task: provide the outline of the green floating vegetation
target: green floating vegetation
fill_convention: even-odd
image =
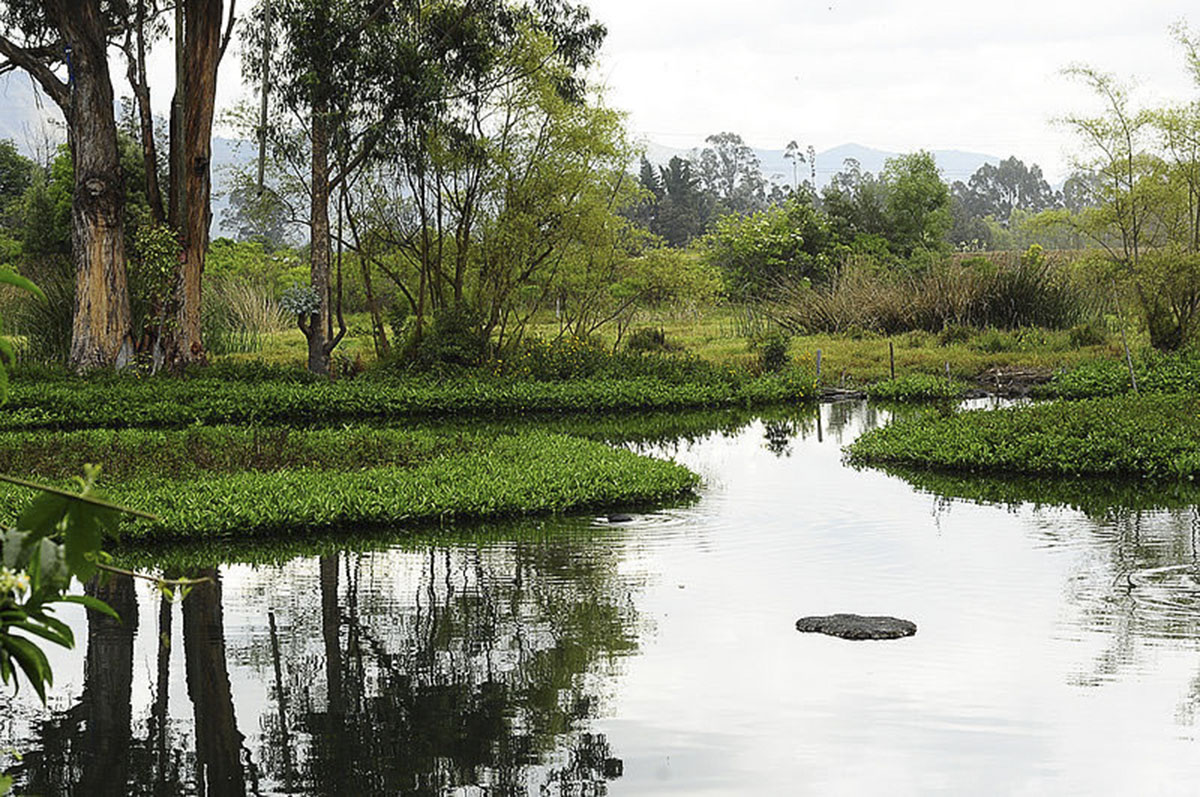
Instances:
[[[1200,470],[1200,399],[1194,396],[1163,396],[1124,397],[1058,402],[993,410],[977,410],[952,413],[924,413],[866,433],[846,449],[851,462],[861,464],[892,463],[957,470],[1070,475],[1088,474],[1166,479],[1195,476]]]
[[[958,380],[948,380],[944,377],[918,373],[911,373],[890,380],[873,383],[866,388],[868,398],[875,400],[902,401],[924,401],[960,399],[968,389],[968,385]]]
[[[532,430],[523,434],[477,439],[478,445],[452,446],[416,463],[347,470],[296,468],[203,473],[179,479],[146,473],[112,483],[105,492],[112,501],[157,515],[159,522],[127,521],[125,534],[131,539],[163,539],[224,536],[284,535],[311,530],[373,526],[411,526],[441,521],[511,517],[519,515],[560,513],[591,508],[659,503],[691,493],[699,478],[679,464],[642,456],[597,442]],[[11,523],[30,497],[27,490],[6,485],[0,489],[0,520]]]
[[[1133,392],[1128,365],[1125,361],[1106,359],[1086,362],[1055,376],[1050,383],[1039,388],[1038,394],[1046,397],[1083,398],[1124,395]],[[1200,392],[1200,354],[1189,352],[1167,355],[1149,350],[1133,360],[1133,368],[1140,393],[1169,393]]]
[[[814,378],[800,368],[756,377],[733,369],[715,369],[707,376],[689,381],[672,381],[649,376],[548,381],[479,376],[439,380],[429,378],[365,379],[312,383],[290,381],[230,382],[213,379],[118,379],[99,381],[50,381],[15,384],[8,404],[0,412],[0,429],[175,427],[196,424],[291,424],[341,422],[354,420],[651,410],[758,405],[812,399],[818,394]]]

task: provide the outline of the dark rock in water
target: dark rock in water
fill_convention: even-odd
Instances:
[[[608,523],[624,523],[633,521],[634,519],[632,515],[621,513],[614,513],[607,516]]]
[[[795,625],[799,632],[816,632],[851,640],[864,640],[895,639],[914,635],[917,630],[916,625],[909,621],[887,616],[863,616],[852,614],[836,614],[827,616],[814,616],[801,618]]]

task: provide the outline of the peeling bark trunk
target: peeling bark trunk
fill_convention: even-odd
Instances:
[[[211,137],[215,103],[217,71],[221,53],[221,34],[224,11],[224,0],[185,0],[184,56],[187,67],[184,77],[181,130],[182,153],[177,162],[182,169],[181,176],[172,175],[172,182],[180,180],[181,207],[177,219],[182,247],[173,311],[174,323],[165,348],[168,365],[176,370],[190,363],[204,362],[205,356],[201,335],[201,286],[211,218]]]
[[[98,0],[66,3],[61,0],[45,4],[71,49],[68,87],[69,97],[64,106],[74,170],[74,192],[72,208],[72,242],[76,276],[76,289],[70,362],[78,371],[111,366],[121,369],[131,362],[133,347],[124,242],[123,215],[124,197],[117,142],[112,87],[106,52],[106,31]]]

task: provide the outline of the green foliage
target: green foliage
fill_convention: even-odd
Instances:
[[[1153,350],[1147,350],[1133,360],[1134,371],[1139,391],[1143,393],[1165,393],[1200,392],[1200,353],[1192,350],[1165,355]],[[1041,394],[1065,398],[1080,398],[1121,395],[1132,391],[1128,366],[1124,361],[1110,360],[1096,360],[1055,375],[1051,382],[1042,388]]]
[[[157,520],[139,520],[129,532],[132,537],[238,536],[290,532],[307,529],[440,521],[573,511],[589,508],[652,502],[689,492],[699,479],[680,465],[581,439],[534,431],[518,435],[467,438],[427,459],[401,467],[372,467],[333,471],[307,468],[208,474],[179,481],[155,475],[134,477],[111,489],[111,495],[135,507],[154,508]],[[14,513],[14,495],[0,489],[0,516]]]
[[[644,327],[635,330],[626,338],[625,345],[627,351],[637,353],[660,352],[669,352],[678,349],[668,342],[665,332],[662,328]]]
[[[868,397],[873,400],[904,401],[958,400],[963,396],[969,386],[958,380],[949,380],[942,376],[916,373],[903,375],[891,380],[877,382],[868,386],[866,390]]]
[[[947,234],[951,225],[949,190],[942,180],[933,155],[925,150],[889,159],[885,164],[881,178],[886,187],[886,210],[889,227],[889,238],[900,253],[906,256],[919,249],[936,250],[945,248]]]
[[[948,469],[1072,475],[1092,474],[1163,478],[1193,478],[1200,473],[1200,400],[1192,396],[1132,397],[1067,401],[995,410],[976,410],[950,414],[928,413],[866,433],[847,449],[853,462],[862,463],[887,462]]]
[[[761,299],[772,294],[782,281],[820,283],[826,279],[832,264],[833,236],[826,219],[808,203],[790,199],[781,206],[775,206],[748,216],[728,215],[718,220],[714,231],[704,238],[704,245],[708,261],[722,272],[728,293],[740,299]]]
[[[781,371],[789,364],[788,349],[792,337],[782,330],[774,329],[752,338],[750,342],[751,349],[756,355],[759,368],[763,373],[776,373]]]
[[[68,380],[13,386],[10,408],[0,417],[0,429],[125,427],[233,423],[303,423],[408,417],[488,415],[733,406],[811,399],[816,395],[810,376],[788,372],[760,377],[687,358],[624,355],[612,365],[624,374],[562,381],[540,381],[493,377],[483,372],[466,373],[454,378],[393,378],[386,373],[336,382],[297,383],[293,381],[237,382],[206,378],[148,380],[130,376],[101,380]]]
[[[800,332],[841,332],[854,327],[890,334],[916,329],[962,336],[962,327],[1012,329],[1024,327],[1066,328],[1078,322],[1086,305],[1083,288],[1073,282],[1066,266],[1050,262],[1036,245],[1017,258],[1002,254],[967,258],[939,257],[925,269],[901,271],[883,268],[875,260],[854,259],[846,263],[825,286],[812,287],[805,281],[784,283],[769,310],[782,325]]]
[[[422,368],[435,370],[448,368],[452,369],[467,368],[480,365],[488,356],[488,346],[482,319],[467,304],[458,304],[442,308],[435,312],[432,324],[424,332],[414,351],[414,362]]]
[[[0,682],[17,686],[16,673],[20,670],[44,703],[46,688],[54,682],[50,663],[39,645],[44,641],[70,649],[75,641],[69,626],[54,616],[57,603],[78,603],[115,617],[111,609],[101,601],[86,596],[65,594],[74,579],[86,580],[94,576],[104,556],[100,548],[105,533],[115,533],[120,508],[98,499],[92,488],[99,469],[89,467],[84,478],[78,480],[77,492],[44,489],[31,503],[27,500],[29,488],[43,489],[38,485],[2,478],[9,511],[0,539]]]
[[[261,350],[264,338],[268,335],[283,332],[294,322],[282,306],[284,301],[275,302],[269,287],[258,281],[224,276],[209,280],[202,310],[202,327],[207,349],[210,353],[219,354],[257,352]],[[295,298],[290,294],[284,294],[290,301]]]

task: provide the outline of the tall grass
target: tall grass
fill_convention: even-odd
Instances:
[[[267,288],[250,281],[229,277],[219,277],[208,283],[203,308],[202,324],[205,344],[209,352],[217,354],[261,352],[264,336],[284,331],[290,327],[291,317],[283,310]]]
[[[44,363],[66,363],[70,353],[75,295],[75,278],[74,269],[69,257],[51,255],[30,262],[22,270],[24,275],[37,284],[45,295],[45,299],[29,294],[19,294],[11,300],[11,316],[5,315],[6,330],[24,337],[19,352],[21,358]]]
[[[1033,249],[1017,258],[1009,254],[947,260],[920,271],[886,269],[862,258],[847,261],[824,286],[813,287],[803,281],[783,282],[767,311],[784,327],[802,333],[830,332],[835,333],[861,329],[891,334],[912,330],[938,331],[950,325],[1012,329],[1028,326],[1061,329],[1074,325],[1084,316],[1087,303],[1083,292],[1071,282],[1062,266],[1041,255],[1040,250]]]

